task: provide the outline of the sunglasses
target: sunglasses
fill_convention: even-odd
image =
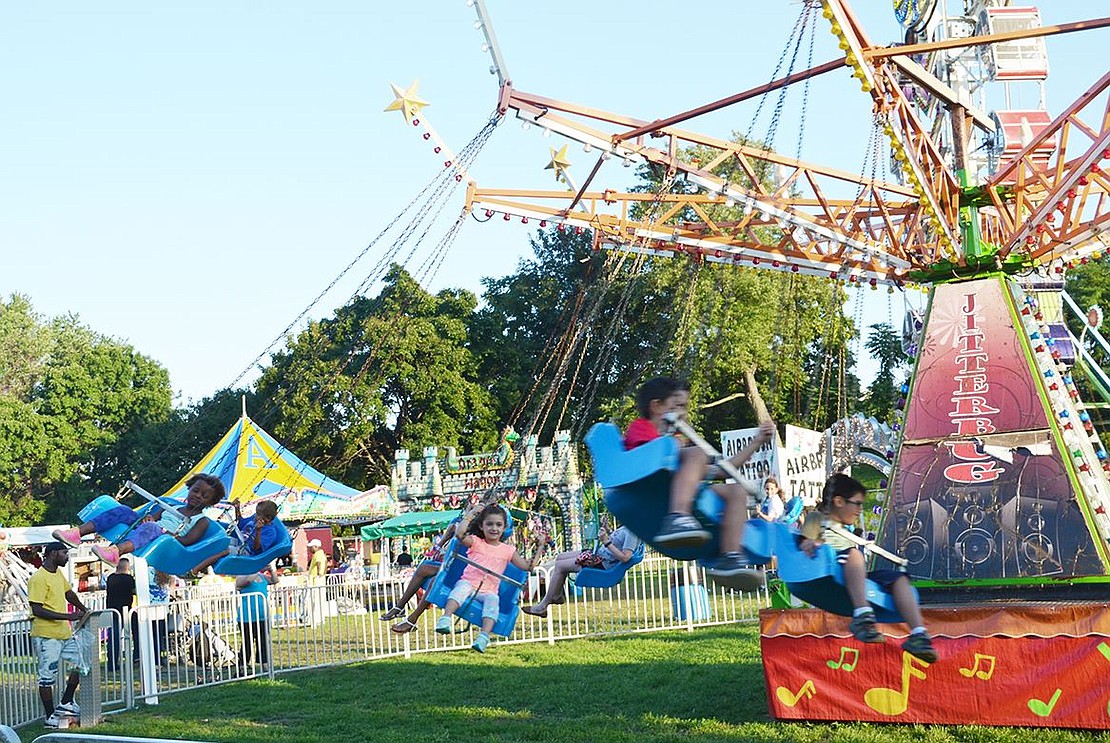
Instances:
[[[862,508],[864,504],[864,500],[858,500],[844,499],[844,503],[849,506]]]

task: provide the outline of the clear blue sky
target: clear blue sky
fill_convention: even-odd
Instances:
[[[198,2],[7,3],[0,12],[0,211],[0,295],[25,294],[45,317],[72,312],[97,331],[125,340],[168,367],[180,403],[210,394],[231,382],[435,174],[442,162],[398,114],[381,111],[391,101],[390,82],[406,87],[418,77],[426,115],[452,147],[461,148],[479,128],[496,102],[497,86],[465,0],[410,2]],[[670,114],[768,81],[800,9],[798,2],[618,2],[487,0],[509,71],[518,89],[650,119]],[[844,72],[822,76],[813,83],[803,158],[857,171],[863,166],[870,104]],[[527,251],[527,227],[469,222],[431,287],[459,286],[480,292],[480,277],[510,274]],[[481,186],[549,187],[548,147],[562,143],[523,130],[513,118],[499,128],[471,173]],[[1110,33],[1097,31],[1050,39],[1049,110],[1056,113],[1104,73]],[[750,103],[684,125],[717,136],[747,130],[756,106]],[[858,0],[857,7],[876,43],[899,37],[889,2]],[[1100,4],[1084,0],[1057,0],[1041,7],[1046,25],[1092,17]],[[343,303],[381,252],[373,251],[311,314],[319,318]],[[792,94],[776,145],[792,154],[801,89]],[[816,37],[815,64],[836,57],[835,42],[823,20]],[[593,159],[571,146],[572,174],[582,178]],[[865,317],[887,318],[885,295],[872,297]],[[898,324],[903,302],[896,298],[889,312]],[[753,133],[766,133],[766,112]],[[461,192],[447,211],[461,207]]]

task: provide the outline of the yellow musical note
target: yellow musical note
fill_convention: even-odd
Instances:
[[[859,650],[854,648],[844,647],[840,647],[840,659],[835,661],[830,659],[827,662],[828,667],[835,669],[839,668],[846,672],[852,672],[858,663],[859,655]],[[852,654],[854,658],[849,662],[844,662],[847,654]]]
[[[982,680],[989,680],[992,676],[995,668],[996,658],[993,656],[974,653],[974,664],[972,668],[959,668],[959,673],[965,677],[969,678],[976,677]],[[985,661],[988,666],[987,670],[981,670],[979,666],[981,661]]]
[[[865,703],[876,712],[890,716],[900,715],[907,709],[908,703],[910,680],[912,676],[923,680],[927,677],[924,671],[913,665],[919,663],[926,668],[928,664],[915,658],[904,651],[901,678],[901,690],[882,687],[873,688],[866,691],[864,697]]]
[[[776,689],[776,695],[780,702],[788,707],[793,707],[804,697],[811,698],[815,696],[816,692],[813,680],[809,679],[803,685],[796,694],[792,692],[786,687],[781,686]]]

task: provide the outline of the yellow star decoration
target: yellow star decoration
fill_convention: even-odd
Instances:
[[[390,83],[395,98],[384,110],[385,112],[399,110],[401,111],[407,123],[411,123],[414,116],[424,107],[430,104],[417,96],[419,81],[415,80],[407,89],[403,89],[395,84]]]
[[[550,148],[551,158],[550,163],[544,168],[554,170],[554,174],[557,181],[565,177],[565,172],[572,164],[567,158],[567,153],[568,145],[564,145],[561,149]]]

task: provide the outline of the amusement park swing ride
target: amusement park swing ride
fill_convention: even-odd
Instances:
[[[1107,606],[1080,600],[1105,591],[1110,577],[1110,457],[1091,423],[1051,325],[1062,321],[1038,300],[1040,287],[1110,250],[1110,71],[1057,115],[1045,109],[1046,36],[1107,28],[1110,17],[1043,27],[1038,10],[1001,0],[966,0],[950,15],[944,0],[894,0],[893,12],[905,31],[905,44],[874,45],[847,0],[804,0],[799,25],[826,22],[843,56],[772,80],[698,108],[651,121],[520,91],[508,76],[483,0],[471,0],[500,84],[496,118],[513,114],[528,126],[598,152],[596,163],[580,184],[570,179],[566,147],[552,149],[549,167],[569,191],[480,188],[453,160],[450,151],[422,115],[416,88],[394,88],[396,109],[433,144],[457,182],[467,181],[466,210],[474,214],[590,232],[598,249],[823,277],[843,287],[926,287],[930,299],[916,339],[912,375],[903,393],[877,542],[902,556],[917,584],[962,592],[962,606],[946,618],[930,614],[936,635],[950,639],[951,669],[923,668],[903,654],[900,673],[895,647],[851,649],[829,619],[763,618],[763,653],[772,711],[777,717],[985,723],[1106,728],[1110,721],[1103,679],[1110,656]],[[846,69],[871,102],[874,125],[888,143],[894,178],[885,180],[803,161],[750,141],[730,141],[679,128],[686,120]],[[687,192],[633,192],[603,185],[611,162],[652,166],[671,180],[684,178]],[[991,629],[975,624],[983,599],[1018,600]],[[1011,86],[1036,86],[1040,103],[1029,109],[1009,108]],[[985,108],[987,84],[1005,87],[1006,106],[989,112]],[[840,644],[840,662],[787,664],[772,659],[835,657]],[[1049,618],[1023,601],[1054,600]],[[1049,704],[1028,687],[1058,685]],[[890,662],[864,665],[860,655],[882,651]],[[695,160],[681,156],[693,148],[712,154]],[[1023,658],[1021,670],[1004,666],[1014,654]]]

